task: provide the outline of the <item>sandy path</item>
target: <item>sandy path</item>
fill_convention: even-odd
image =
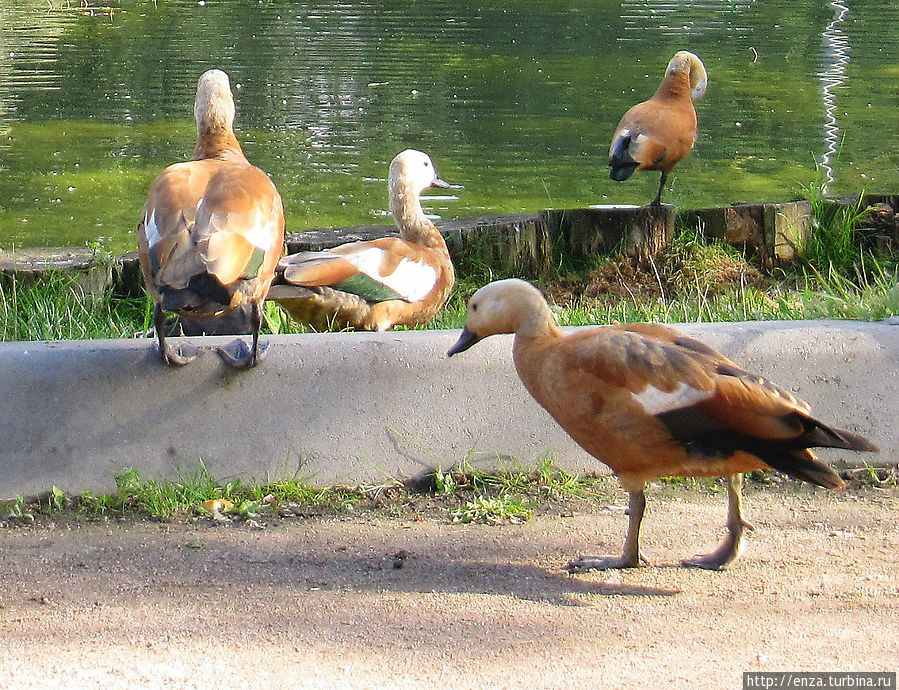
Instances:
[[[680,558],[711,548],[721,535],[725,498],[666,489],[666,499],[650,494],[643,546],[657,567],[568,577],[559,566],[584,553],[617,553],[624,533],[623,503],[588,514],[540,516],[522,526],[455,526],[432,518],[405,520],[372,517],[283,521],[266,527],[149,522],[44,524],[0,531],[0,687],[83,687],[348,687],[659,687],[738,688],[749,670],[898,670],[899,653],[899,489],[833,495],[790,485],[748,491],[747,506],[755,527],[742,560],[731,571],[716,573],[674,567]],[[403,568],[394,568],[394,553],[408,551]]]

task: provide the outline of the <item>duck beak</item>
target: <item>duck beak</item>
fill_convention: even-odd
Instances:
[[[448,189],[452,187],[451,184],[435,176],[435,177],[430,186],[443,189]]]
[[[481,340],[481,337],[470,331],[466,328],[464,328],[461,333],[459,338],[455,344],[450,349],[447,354],[448,358],[452,356],[468,349]]]

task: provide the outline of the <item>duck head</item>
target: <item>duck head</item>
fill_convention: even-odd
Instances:
[[[684,73],[688,75],[691,92],[690,93],[692,100],[698,100],[705,94],[708,82],[708,76],[705,68],[701,60],[694,54],[686,50],[677,52],[667,65],[666,72],[666,77],[673,77],[680,73]]]
[[[420,151],[407,149],[396,156],[390,164],[388,186],[391,212],[404,239],[413,239],[408,233],[415,233],[417,229],[434,227],[425,215],[420,203],[420,194],[429,187],[450,188],[449,184],[439,178],[433,163],[428,155]]]
[[[198,132],[210,132],[218,130],[232,131],[236,110],[228,75],[223,71],[216,69],[212,69],[203,73],[199,78],[194,109]]]
[[[519,336],[533,337],[557,331],[552,314],[546,301],[538,289],[525,281],[518,279],[507,279],[493,282],[479,289],[469,300],[465,326],[457,342],[448,352],[448,356],[452,356],[468,349],[479,341],[491,335],[514,333]]]
[[[440,179],[431,158],[425,153],[412,149],[407,149],[396,156],[391,163],[389,173],[389,190],[392,197],[403,196],[410,191],[416,195],[431,187],[450,188],[450,184]]]

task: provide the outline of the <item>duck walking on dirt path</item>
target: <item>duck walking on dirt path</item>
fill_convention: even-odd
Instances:
[[[470,299],[465,328],[448,355],[460,353],[489,335],[514,333],[513,361],[524,386],[579,445],[612,469],[629,495],[629,525],[621,558],[584,557],[569,564],[569,571],[638,567],[644,559],[639,547],[639,532],[645,506],[645,482],[664,476],[727,476],[729,501],[726,539],[715,552],[683,561],[684,565],[709,569],[724,569],[738,557],[745,528],[752,528],[743,518],[741,503],[742,472],[773,468],[830,490],[844,487],[844,481],[810,451],[811,446],[876,452],[877,447],[856,434],[826,426],[810,416],[809,405],[765,379],[744,370],[713,349],[672,328],[647,322],[583,328],[567,336],[558,328],[540,291],[524,281],[511,279],[494,282],[478,290]]]

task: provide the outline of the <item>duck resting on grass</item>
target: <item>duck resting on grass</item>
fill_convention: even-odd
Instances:
[[[629,524],[621,558],[584,557],[567,565],[570,572],[636,567],[646,560],[640,550],[639,533],[645,506],[645,482],[664,476],[728,476],[728,537],[714,552],[683,561],[686,566],[721,570],[738,558],[745,529],[752,526],[743,519],[741,503],[742,472],[774,468],[796,478],[834,490],[846,484],[809,449],[816,446],[875,452],[877,448],[861,436],[825,425],[811,416],[809,405],[765,379],[744,370],[713,349],[672,328],[647,322],[582,328],[567,336],[557,327],[545,299],[536,288],[521,280],[510,279],[491,283],[478,290],[469,301],[465,328],[448,354],[453,357],[489,335],[514,333],[513,361],[524,386],[582,448],[611,467],[629,496]]]
[[[422,152],[409,149],[398,154],[390,164],[388,185],[391,211],[401,236],[349,243],[325,251],[296,253],[283,258],[278,267],[278,276],[268,296],[283,306],[295,320],[321,331],[333,326],[358,330],[385,331],[396,325],[419,326],[431,319],[446,303],[455,281],[454,269],[444,239],[435,225],[425,216],[420,203],[420,193],[431,187],[448,188],[449,184],[440,179],[429,156]]]
[[[654,95],[648,100],[631,107],[621,119],[612,138],[610,149],[610,178],[616,181],[625,181],[637,170],[661,170],[658,192],[650,206],[660,206],[662,192],[668,175],[676,164],[691,151],[696,141],[697,119],[692,101],[703,97],[707,87],[707,73],[701,60],[691,52],[680,51],[670,60],[663,79]]]
[[[198,324],[247,312],[249,324],[253,342],[251,349],[239,338],[218,351],[227,365],[241,370],[257,364],[268,344],[258,342],[262,318],[261,305],[269,289],[284,242],[284,218],[280,194],[265,173],[248,162],[233,132],[235,106],[227,74],[219,70],[208,70],[199,79],[194,110],[197,126],[197,141],[191,160],[169,166],[153,181],[138,227],[139,257],[146,288],[154,302],[154,326],[162,359],[170,365],[183,366],[197,357],[200,351],[186,342],[174,348],[166,341],[165,312],[176,312],[185,323],[185,332],[196,333]]]

